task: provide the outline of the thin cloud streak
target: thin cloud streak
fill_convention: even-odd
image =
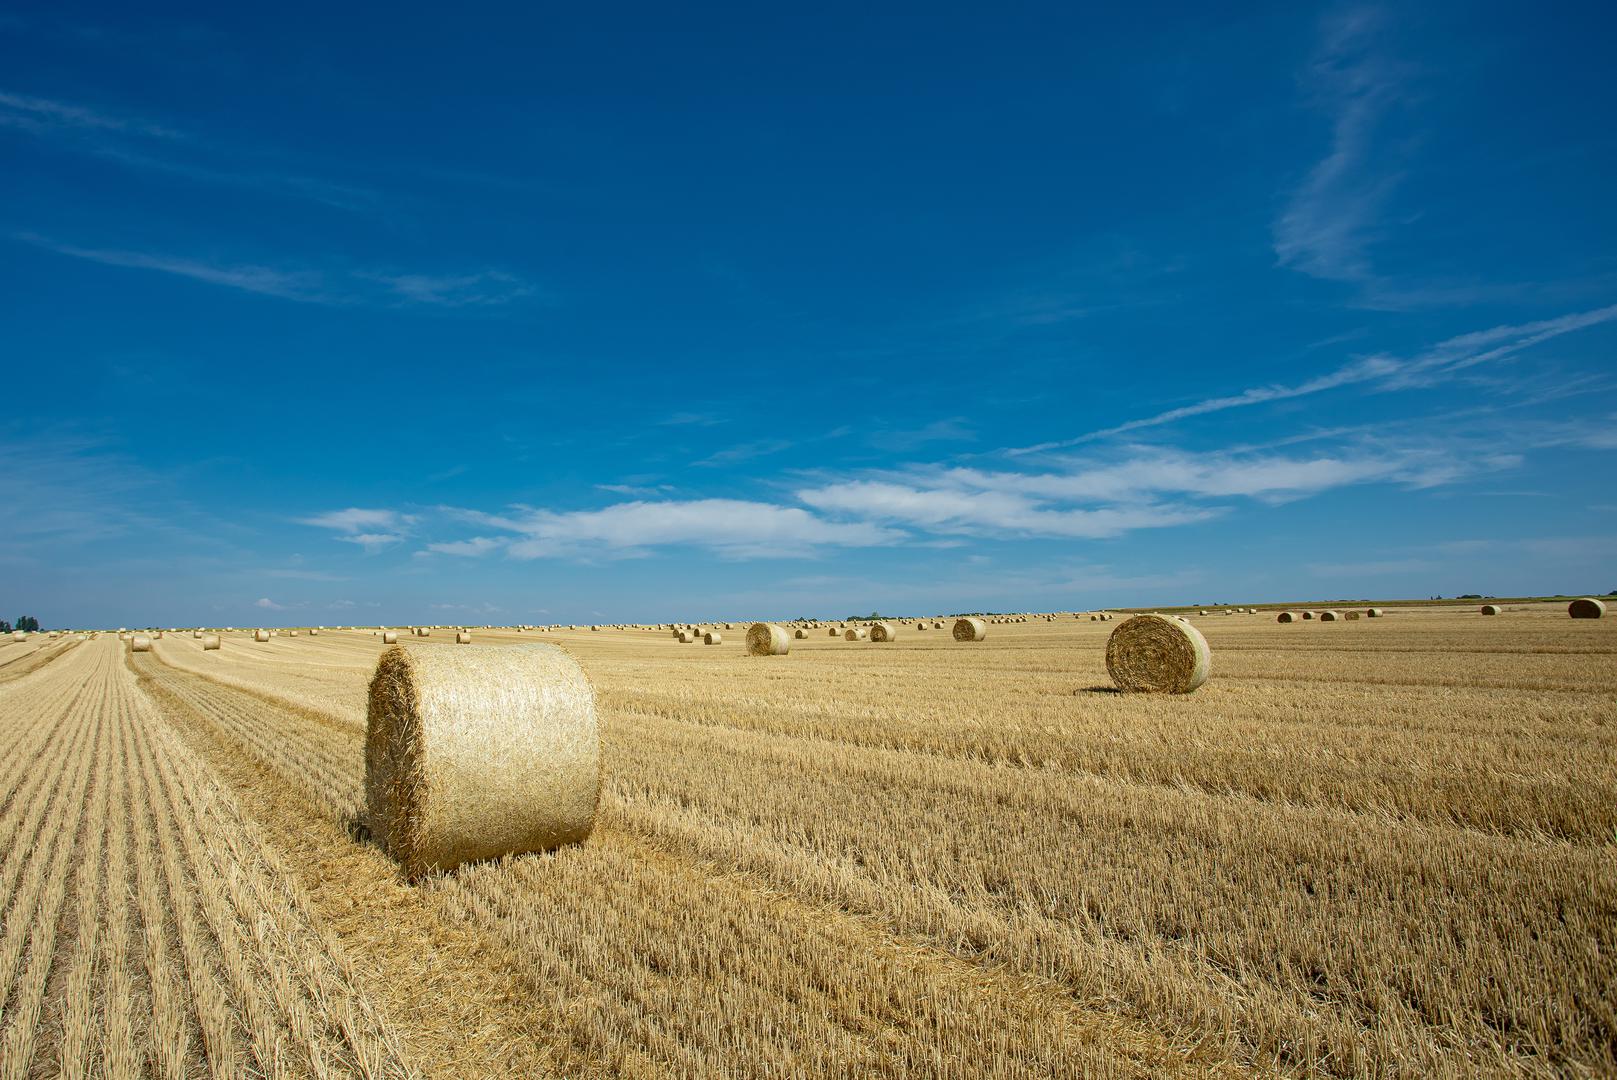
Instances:
[[[1005,450],[1012,457],[1062,449],[1176,421],[1237,408],[1302,397],[1352,385],[1375,384],[1378,389],[1395,390],[1431,386],[1468,369],[1505,358],[1562,335],[1617,319],[1617,303],[1593,310],[1515,326],[1503,325],[1450,338],[1407,361],[1383,355],[1364,358],[1299,384],[1249,388],[1235,394],[1216,397],[1072,438]]]

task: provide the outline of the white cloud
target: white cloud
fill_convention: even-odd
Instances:
[[[731,499],[708,499],[685,501],[632,501],[597,510],[564,512],[519,508],[513,514],[493,515],[465,509],[453,512],[462,519],[520,534],[507,547],[512,558],[640,557],[650,547],[678,545],[706,548],[730,557],[749,558],[800,556],[822,546],[860,547],[893,544],[905,538],[899,531],[862,522],[844,523],[828,521],[800,508]]]
[[[426,546],[427,550],[436,553],[470,557],[479,557],[501,548],[509,542],[505,539],[478,536],[463,541],[431,543]]]
[[[330,529],[352,534],[369,530],[398,531],[415,522],[416,518],[391,509],[349,507],[342,510],[331,511],[297,520],[301,524]]]
[[[269,598],[265,597],[259,599],[254,602],[254,606],[259,608],[271,610],[285,610],[284,605],[279,604]]]

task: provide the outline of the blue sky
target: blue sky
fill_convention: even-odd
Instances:
[[[866,4],[781,16],[747,8],[364,10],[290,4],[258,10],[66,5],[0,8],[0,352],[9,407],[0,441],[0,614],[33,613],[49,624],[603,621],[1412,596],[1617,589],[1617,137],[1610,5],[1258,5],[1236,14],[1158,4],[1088,14],[1063,4],[959,15],[874,14]]]

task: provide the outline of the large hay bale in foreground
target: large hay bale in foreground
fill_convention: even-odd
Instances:
[[[953,639],[958,642],[973,642],[985,640],[987,628],[983,620],[975,618],[960,618],[955,621],[952,632]]]
[[[388,645],[395,645],[398,639],[398,635],[396,631],[384,631],[381,636],[383,644]]]
[[[221,638],[217,635],[206,635],[202,637],[202,647],[204,651],[218,651],[221,646]]]
[[[1283,611],[1278,614],[1276,622],[1281,623],[1291,623],[1296,621],[1296,616],[1291,611]]]
[[[1486,616],[1495,616],[1500,614],[1502,609],[1497,605],[1488,604],[1484,605],[1480,608],[1480,614]]]
[[[592,830],[601,790],[597,711],[593,688],[575,660],[556,645],[531,644],[448,650],[406,650],[396,645],[382,654],[369,688],[365,781],[369,829],[410,877],[477,859],[548,849],[584,840]]]
[[[885,622],[878,622],[871,627],[869,631],[870,640],[874,642],[890,642],[896,640],[897,632],[897,627],[893,624]]]
[[[757,622],[749,626],[745,638],[747,655],[760,656],[785,655],[789,653],[791,640],[784,628],[776,624]],[[802,636],[808,636],[803,631]]]
[[[143,634],[135,634],[131,640],[131,650],[134,652],[147,652],[151,651],[151,638]]]
[[[1134,616],[1121,623],[1109,636],[1106,652],[1107,669],[1116,684],[1126,692],[1188,693],[1203,685],[1210,674],[1211,652],[1202,634],[1190,622],[1153,614]]]
[[[267,642],[271,639],[268,631],[263,629],[259,629],[254,632],[254,640],[257,642]]]
[[[1571,602],[1568,607],[1568,613],[1571,618],[1590,619],[1602,618],[1605,612],[1605,605],[1601,600],[1593,598],[1580,598]]]

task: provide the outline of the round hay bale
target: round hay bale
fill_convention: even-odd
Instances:
[[[969,617],[957,619],[953,625],[952,636],[956,642],[975,642],[985,640],[987,628],[983,620]]]
[[[456,644],[470,644],[472,639],[469,631],[459,631],[456,635]]]
[[[671,632],[671,636],[675,639],[680,638],[684,632],[682,629],[676,629]]]
[[[1605,605],[1601,600],[1593,598],[1580,598],[1571,602],[1568,607],[1568,613],[1571,618],[1586,619],[1597,619],[1602,618],[1605,612]]]
[[[708,631],[703,636],[703,643],[707,645],[715,645],[722,644],[723,640],[722,633],[715,631]]]
[[[692,643],[695,639],[693,635],[687,631],[681,631],[678,636],[679,643]]]
[[[870,640],[874,642],[891,642],[897,639],[897,627],[893,624],[885,622],[878,622],[871,627],[869,631]]]
[[[1502,609],[1497,605],[1488,604],[1484,605],[1480,608],[1480,614],[1487,616],[1495,616],[1500,614]]]
[[[1193,625],[1187,622],[1158,615],[1137,615],[1121,623],[1109,636],[1106,652],[1107,669],[1116,684],[1126,692],[1188,693],[1203,685],[1210,674],[1211,654],[1205,639]]]
[[[850,628],[843,632],[844,640],[849,641],[865,640],[868,636],[868,633],[863,627],[857,628]]]
[[[793,635],[797,639],[807,639],[809,635],[807,628],[798,628]]]
[[[131,650],[134,652],[149,652],[151,649],[151,639],[148,635],[140,634],[134,634],[131,640]]]
[[[320,632],[320,628],[313,628],[308,631],[310,636],[318,636]]]
[[[828,629],[828,636],[832,638],[836,638],[840,636],[841,632],[838,628],[832,627]]]
[[[1340,617],[1336,611],[1332,610],[1326,610],[1319,613],[1319,621],[1326,622],[1331,622],[1338,621]]]
[[[746,648],[749,655],[759,656],[784,655],[789,653],[791,639],[783,628],[774,624],[759,622],[751,625],[746,634]]]
[[[1365,615],[1370,618],[1378,618],[1384,615],[1383,609],[1372,607],[1365,610]]]
[[[1303,611],[1301,614],[1301,620],[1313,620],[1315,616],[1314,612],[1310,611]]]
[[[193,639],[199,639],[203,637],[202,631],[198,630],[193,630]]]
[[[204,651],[218,651],[221,647],[221,638],[217,635],[206,635],[202,637],[202,647]]]
[[[291,637],[295,637],[299,636],[300,631],[294,629],[288,632]]]
[[[393,645],[397,644],[398,636],[397,631],[384,631],[381,636],[383,644],[388,645]]]
[[[940,620],[935,620],[933,623],[933,629],[939,630],[944,629],[944,622]]]
[[[430,637],[430,629],[427,627],[419,627],[416,632],[420,637]]]
[[[1297,620],[1293,612],[1287,611],[1283,611],[1278,614],[1277,619],[1277,623],[1291,623]]]
[[[600,759],[597,711],[593,688],[575,660],[556,645],[533,644],[514,646],[477,646],[463,650],[406,650],[396,645],[382,654],[369,688],[365,779],[368,829],[411,877],[478,859],[549,849],[584,840],[593,828],[600,792]]]
[[[1343,618],[1348,621],[1357,621],[1362,617],[1358,611],[1350,611],[1343,614]]]
[[[268,631],[263,629],[259,629],[254,632],[254,640],[257,642],[267,642],[271,639]]]

